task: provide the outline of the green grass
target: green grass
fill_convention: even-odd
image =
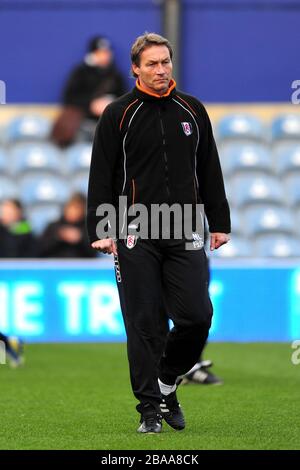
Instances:
[[[1,418],[0,449],[134,449],[154,450],[249,449],[300,449],[300,365],[296,366],[291,363],[292,350],[290,344],[210,344],[205,356],[213,359],[217,365],[213,371],[224,379],[224,386],[208,386],[192,385],[182,386],[178,393],[186,418],[187,426],[184,431],[176,432],[164,424],[162,433],[158,435],[137,435],[138,415],[135,410],[136,401],[132,395],[129,382],[125,344],[46,344],[40,345],[26,345],[26,366],[16,370],[0,365],[0,414]]]

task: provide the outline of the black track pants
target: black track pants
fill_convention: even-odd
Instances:
[[[208,276],[207,259],[204,249],[196,250],[185,250],[185,240],[139,240],[132,249],[127,248],[125,240],[118,241],[118,253],[117,280],[121,305],[127,336],[127,347],[131,382],[134,395],[142,404],[150,403],[157,407],[161,398],[157,378],[159,377],[164,383],[173,385],[178,375],[182,375],[192,368],[197,361],[206,341],[211,322],[212,308],[208,293]],[[164,342],[162,314],[163,316],[162,302],[164,302],[168,312],[175,326],[169,333],[166,341]]]

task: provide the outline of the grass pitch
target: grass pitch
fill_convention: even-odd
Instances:
[[[1,420],[0,449],[91,449],[108,450],[141,449],[147,450],[256,449],[300,449],[300,408],[299,404],[300,376],[300,365],[296,366],[291,363],[291,344],[210,344],[206,352],[206,357],[212,358],[216,364],[213,371],[224,379],[224,386],[185,385],[180,387],[178,395],[186,417],[187,426],[184,431],[176,432],[165,423],[161,435],[141,435],[137,433],[138,415],[135,410],[136,402],[130,388],[125,344],[37,344],[27,345],[25,366],[16,370],[9,369],[7,365],[0,365],[0,414]]]

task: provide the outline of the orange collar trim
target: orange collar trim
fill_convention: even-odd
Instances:
[[[137,78],[136,82],[136,86],[138,89],[139,90],[149,95],[157,98],[161,98],[169,96],[172,90],[176,87],[176,83],[174,79],[171,79],[168,90],[165,94],[161,95],[154,93],[150,92],[141,86]]]

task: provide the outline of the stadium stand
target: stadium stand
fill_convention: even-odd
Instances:
[[[30,204],[57,203],[62,204],[66,201],[70,194],[70,188],[69,184],[65,179],[58,175],[53,175],[44,171],[39,173],[27,174],[20,179],[20,193],[21,199],[26,205]]]
[[[30,222],[32,228],[34,232],[38,235],[40,235],[48,224],[60,218],[62,212],[62,208],[60,204],[47,203],[49,204],[35,204],[31,206],[29,204],[27,207],[26,213]]]
[[[279,144],[275,147],[274,151],[275,163],[277,171],[280,177],[285,175],[297,172],[300,174],[300,143],[293,144],[289,143],[288,144],[284,143],[285,144]]]
[[[271,154],[266,145],[258,144],[251,142],[247,144],[239,143],[228,143],[220,146],[219,151],[224,173],[225,176],[229,177],[237,173],[243,172],[247,173],[251,171],[260,171],[267,174],[272,174],[274,170]]]
[[[291,211],[287,207],[281,206],[259,205],[255,205],[244,210],[243,219],[244,223],[245,233],[253,239],[253,238],[265,233],[288,234],[292,235],[296,233],[295,220]]]
[[[231,208],[231,224],[232,232],[231,230],[232,235],[237,235],[239,236],[244,234],[243,226],[241,217],[238,210],[234,208]]]
[[[255,243],[255,252],[256,256],[261,257],[279,258],[296,257],[300,257],[300,246],[298,238],[285,235],[268,234],[259,238]]]
[[[294,174],[287,176],[284,180],[284,181],[286,192],[285,192],[287,200],[287,203],[295,208],[300,206],[300,174]]]
[[[5,151],[0,148],[0,174],[4,174],[4,175],[8,173],[7,156]]]
[[[274,176],[269,176],[257,173],[254,175],[236,175],[232,181],[232,192],[230,192],[230,198],[235,205],[240,208],[251,204],[262,203],[268,203],[274,205],[282,203],[283,197],[283,189],[278,179]]]
[[[4,137],[5,141],[9,143],[17,141],[32,140],[41,140],[46,139],[49,135],[51,127],[51,123],[48,119],[43,116],[30,114],[28,114],[18,116],[10,121],[4,133]]]
[[[18,188],[14,181],[10,178],[10,177],[2,175],[4,176],[0,176],[0,201],[1,201],[8,198],[15,198],[19,196],[19,193]]]
[[[219,258],[230,258],[249,257],[254,256],[254,252],[253,247],[251,243],[248,239],[236,236],[232,236],[229,244],[224,245],[217,250],[214,251],[210,254],[214,257]]]
[[[225,184],[231,206],[232,228],[231,243],[212,253],[214,257],[223,258],[255,257],[278,258],[300,256],[300,115],[294,112],[294,107],[286,105],[262,105],[254,107],[242,105],[223,106],[211,105],[207,108],[212,119],[225,178]],[[86,192],[91,152],[91,142],[75,143],[66,150],[60,150],[47,140],[50,125],[60,109],[54,106],[28,107],[7,106],[0,111],[0,200],[10,197],[20,197],[25,205],[27,215],[35,232],[40,234],[45,226],[61,214],[62,206],[70,194],[75,191]]]
[[[5,143],[5,126],[1,125],[0,126],[0,145],[4,145]]]
[[[40,143],[19,143],[14,145],[11,151],[12,163],[14,173],[16,176],[35,171],[46,171],[50,173],[57,174],[60,170],[62,158],[60,154],[61,152],[53,144],[42,142]]]
[[[287,115],[282,115],[275,118],[272,124],[272,139],[273,141],[281,139],[288,139],[286,140],[295,139],[300,139],[300,114],[285,114]]]
[[[87,172],[83,172],[79,174],[78,174],[73,177],[71,185],[73,193],[74,192],[81,192],[84,194],[88,193],[87,192],[88,186],[88,179],[89,173]]]
[[[82,143],[77,143],[68,148],[65,152],[66,169],[69,174],[76,174],[85,172],[85,173],[89,171],[90,162],[91,158],[92,145],[83,141]]]
[[[240,114],[236,114],[230,115],[223,118],[219,123],[217,127],[217,135],[219,140],[238,139],[245,139],[264,140],[265,131],[262,122],[257,118],[253,116],[245,114]]]

